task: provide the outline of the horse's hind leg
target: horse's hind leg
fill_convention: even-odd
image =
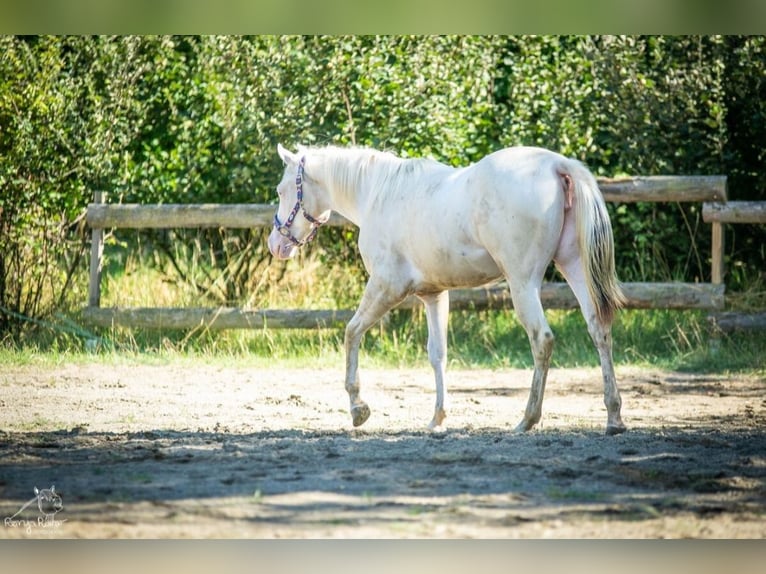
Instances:
[[[447,350],[447,326],[449,307],[449,301],[448,290],[436,294],[419,296],[426,306],[428,329],[428,355],[435,374],[436,396],[435,412],[428,429],[433,429],[441,425],[446,416],[445,405],[446,394],[445,383],[445,378]]]
[[[528,401],[523,419],[514,430],[521,432],[530,430],[541,418],[543,397],[554,343],[554,336],[545,318],[539,295],[539,283],[531,282],[523,286],[516,286],[509,280],[514,308],[517,317],[525,329],[529,339],[534,361],[534,373]]]
[[[621,399],[615,376],[612,353],[612,347],[611,324],[605,326],[599,322],[593,313],[587,320],[589,333],[597,348],[601,362],[604,390],[604,402],[607,409],[607,418],[606,435],[613,435],[625,432],[626,428],[621,418]]]
[[[345,387],[349,395],[353,426],[360,426],[370,417],[370,407],[360,398],[360,385],[358,373],[358,357],[361,340],[364,334],[388,311],[403,300],[404,293],[392,290],[387,284],[371,277],[366,286],[361,302],[356,312],[346,327],[345,336],[346,372]]]
[[[589,334],[597,349],[601,363],[604,391],[604,401],[607,411],[607,418],[606,435],[612,435],[625,432],[626,428],[621,418],[621,397],[617,386],[612,354],[612,347],[611,324],[602,324],[598,319],[586,287],[582,265],[579,258],[573,258],[566,262],[557,261],[557,266],[571,287],[580,305],[582,313],[586,321]]]

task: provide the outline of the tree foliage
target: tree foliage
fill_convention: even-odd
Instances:
[[[83,213],[95,189],[108,191],[110,201],[150,203],[273,202],[273,187],[282,175],[275,144],[355,144],[389,149],[408,156],[429,156],[454,165],[465,165],[504,145],[540,145],[583,160],[599,175],[726,174],[732,199],[762,199],[766,176],[763,172],[766,60],[764,37],[623,37],[601,36],[483,37],[470,36],[220,37],[127,37],[0,37],[0,307],[31,317],[82,304],[82,294],[71,287],[86,273]],[[709,233],[701,221],[699,205],[612,206],[621,278],[708,280]],[[207,252],[229,271],[221,300],[241,297],[252,278],[237,251],[248,247],[255,262],[266,258],[261,234],[218,231],[192,235],[153,234],[160,266],[170,260],[181,272],[185,269],[171,238],[206,247],[187,250],[189,258]],[[764,266],[764,229],[746,226],[730,232],[728,256],[735,288],[757,277]],[[319,248],[327,253],[354,256],[347,232],[325,232]],[[11,326],[10,315],[0,313],[0,333]]]

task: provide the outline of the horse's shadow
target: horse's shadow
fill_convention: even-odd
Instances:
[[[70,516],[83,512],[97,513],[110,505],[149,503],[177,505],[192,500],[209,504],[234,498],[272,513],[254,512],[252,520],[296,520],[308,507],[316,511],[328,506],[343,511],[360,506],[381,516],[404,501],[417,501],[417,513],[442,505],[446,499],[460,499],[478,505],[499,505],[511,511],[534,505],[568,506],[594,504],[594,512],[605,512],[612,508],[642,508],[653,501],[667,511],[669,500],[680,500],[686,495],[718,494],[763,508],[766,477],[762,463],[766,445],[765,433],[748,429],[725,432],[710,427],[689,429],[635,429],[620,437],[605,437],[597,429],[544,430],[518,435],[504,429],[456,429],[435,433],[425,431],[371,432],[358,430],[320,431],[285,429],[247,433],[155,430],[143,432],[113,433],[67,431],[0,434],[0,513],[8,517],[27,497],[32,484],[55,483]],[[302,494],[309,502],[285,504],[284,495]]]

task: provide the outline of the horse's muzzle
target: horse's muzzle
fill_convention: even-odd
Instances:
[[[271,253],[276,259],[288,259],[294,256],[298,250],[297,246],[286,237],[281,234],[275,229],[273,229],[268,238],[268,246]]]

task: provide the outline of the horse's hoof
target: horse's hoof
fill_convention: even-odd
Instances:
[[[446,417],[446,412],[442,409],[441,409],[435,413],[432,420],[428,426],[428,430],[433,431],[442,428],[442,424]]]
[[[536,423],[530,422],[526,420],[522,420],[515,428],[513,432],[516,434],[521,434],[530,431],[534,427]]]
[[[618,425],[607,425],[605,435],[610,436],[617,435],[626,432],[627,428],[622,424]]]
[[[361,403],[354,406],[351,411],[353,426],[356,427],[360,426],[366,422],[369,417],[371,413],[370,409],[366,403]]]

